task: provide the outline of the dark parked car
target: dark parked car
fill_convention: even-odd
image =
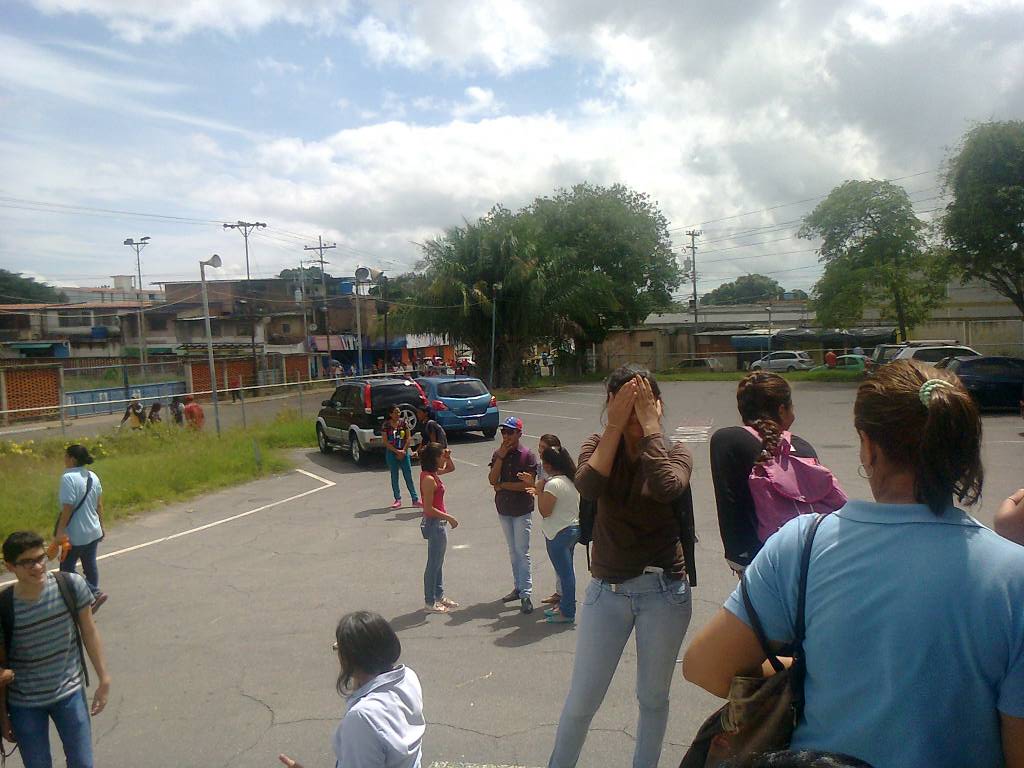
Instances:
[[[499,423],[499,412],[496,399],[480,379],[466,376],[419,377],[416,381],[422,386],[435,419],[447,433],[471,431],[481,431],[485,437],[492,438],[496,434]]]
[[[389,411],[396,405],[400,408],[404,419],[412,432],[418,425],[416,410],[428,402],[420,385],[409,379],[393,377],[373,377],[347,380],[339,386],[328,400],[324,400],[316,421],[316,433],[320,452],[327,454],[337,447],[348,450],[356,463],[364,465],[372,452],[382,452],[384,448],[382,425]],[[421,437],[414,433],[411,444],[414,448]]]
[[[1018,409],[1024,396],[1024,359],[1007,357],[987,356],[973,356],[969,357],[954,357],[945,362],[946,369],[957,374],[980,407],[1006,409]]]

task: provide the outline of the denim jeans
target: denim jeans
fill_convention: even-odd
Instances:
[[[661,574],[645,574],[616,585],[593,578],[588,586],[577,631],[577,643],[571,685],[559,722],[549,768],[569,768],[576,765],[592,719],[602,702],[629,636],[636,630],[637,679],[636,688],[639,712],[632,768],[657,768],[669,712],[669,693],[678,654],[693,611],[688,582],[667,579]]]
[[[445,556],[448,538],[448,527],[446,522],[437,518],[424,518],[421,523],[421,530],[427,542],[427,560],[424,575],[424,601],[426,605],[431,606],[442,599],[444,595],[442,570]]]
[[[559,592],[561,599],[559,606],[561,614],[567,618],[574,618],[576,614],[576,585],[573,556],[575,546],[578,542],[580,532],[578,526],[569,526],[560,531],[554,538],[546,541],[547,552],[558,578]]]
[[[386,450],[386,461],[390,472],[393,495],[396,501],[401,499],[399,480],[399,468],[404,476],[405,482],[411,496],[413,503],[418,502],[418,494],[412,477],[411,458],[410,454],[406,453],[404,459],[400,459],[390,450]]]
[[[72,546],[67,556],[60,564],[60,570],[69,573],[76,573],[77,562],[81,559],[85,579],[94,596],[99,595],[99,578],[97,560],[97,550],[100,539],[97,539],[89,544],[78,546]]]
[[[521,598],[532,596],[531,560],[529,550],[530,533],[532,528],[532,513],[515,517],[503,515],[498,516],[508,547],[514,580],[514,586],[519,592]]]
[[[17,740],[25,768],[52,768],[49,735],[49,720],[52,718],[62,742],[68,768],[93,768],[93,758],[91,738],[91,725],[84,687],[75,693],[55,703],[38,707],[24,707],[13,704],[9,705],[9,716],[14,733]]]

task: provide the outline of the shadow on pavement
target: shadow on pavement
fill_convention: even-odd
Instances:
[[[486,622],[483,626],[495,633],[494,644],[499,647],[519,647],[542,641],[547,637],[573,629],[573,624],[547,624],[541,609],[537,609],[530,615],[521,614],[519,602],[505,604],[498,600],[465,606],[445,615],[445,625],[456,629],[473,621]],[[396,633],[425,625],[429,614],[421,610],[398,616],[390,621]]]
[[[371,473],[380,474],[388,471],[382,460],[379,464],[376,459],[366,466],[357,466],[345,453],[339,452],[325,455],[316,450],[305,452],[304,457],[311,463],[329,472],[336,474],[362,474]]]

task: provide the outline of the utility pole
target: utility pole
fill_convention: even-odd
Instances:
[[[138,303],[137,322],[138,320],[140,339],[140,361],[143,366],[143,375],[145,372],[145,368],[147,361],[147,344],[145,330],[144,316],[142,306],[142,290],[143,292],[141,273],[141,251],[149,242],[151,238],[149,236],[145,236],[136,241],[132,238],[125,239],[123,244],[132,248],[136,252],[138,284],[138,296],[137,294]]]
[[[300,258],[299,263],[299,303],[302,311],[303,327],[303,343],[306,352],[307,372],[307,380],[310,375],[309,344],[309,335],[307,323],[304,265]]]
[[[249,222],[239,221],[234,224],[223,223],[223,229],[235,229],[240,231],[243,235],[245,246],[246,275],[248,296],[247,307],[250,307],[249,313],[251,350],[254,369],[253,373],[257,380],[254,384],[258,384],[258,372],[259,368],[255,344],[255,322],[253,310],[253,295],[251,289],[250,265],[248,244],[249,234],[256,229],[266,228],[267,224],[260,222]]]
[[[331,347],[331,334],[328,309],[328,304],[325,271],[325,261],[323,257],[323,251],[336,248],[336,244],[324,245],[322,236],[318,236],[318,246],[304,246],[303,251],[318,251],[323,302],[324,324],[324,329],[327,342],[327,347],[328,365],[331,365],[332,358]]]
[[[690,247],[691,253],[691,273],[693,297],[694,337],[694,349],[696,352],[696,336],[698,317],[697,274],[696,251],[696,246],[695,242],[696,238],[702,235],[702,230],[689,230],[685,233],[691,238],[691,243]]]

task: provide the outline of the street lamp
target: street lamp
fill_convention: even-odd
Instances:
[[[214,358],[211,323],[205,271],[205,267],[219,268],[223,265],[220,256],[215,254],[208,259],[200,262],[202,298],[207,342],[207,352],[211,386],[211,393],[215,419],[216,431],[219,437],[221,430],[220,426],[216,376],[214,365]]]
[[[140,360],[144,367],[147,362],[147,346],[142,308],[142,296],[141,259],[140,257],[141,251],[149,242],[151,238],[149,236],[145,236],[136,241],[132,238],[128,238],[123,241],[123,245],[131,247],[135,250],[137,259],[138,293],[137,299],[139,304],[137,315],[139,327],[140,341]]]
[[[374,280],[378,279],[383,273],[379,270],[365,267],[358,267],[355,271],[355,291],[353,300],[355,308],[357,331],[358,375],[363,375],[363,350],[361,326],[361,317],[358,303],[360,283],[365,282],[370,283]]]
[[[497,293],[501,291],[503,286],[502,282],[497,282],[492,285],[492,327],[491,342],[490,365],[489,388],[493,391],[494,381],[495,353],[496,327],[497,301]]]
[[[772,305],[768,304],[765,309],[768,314],[768,328],[769,336],[771,336],[773,329],[772,315],[773,309]]]

